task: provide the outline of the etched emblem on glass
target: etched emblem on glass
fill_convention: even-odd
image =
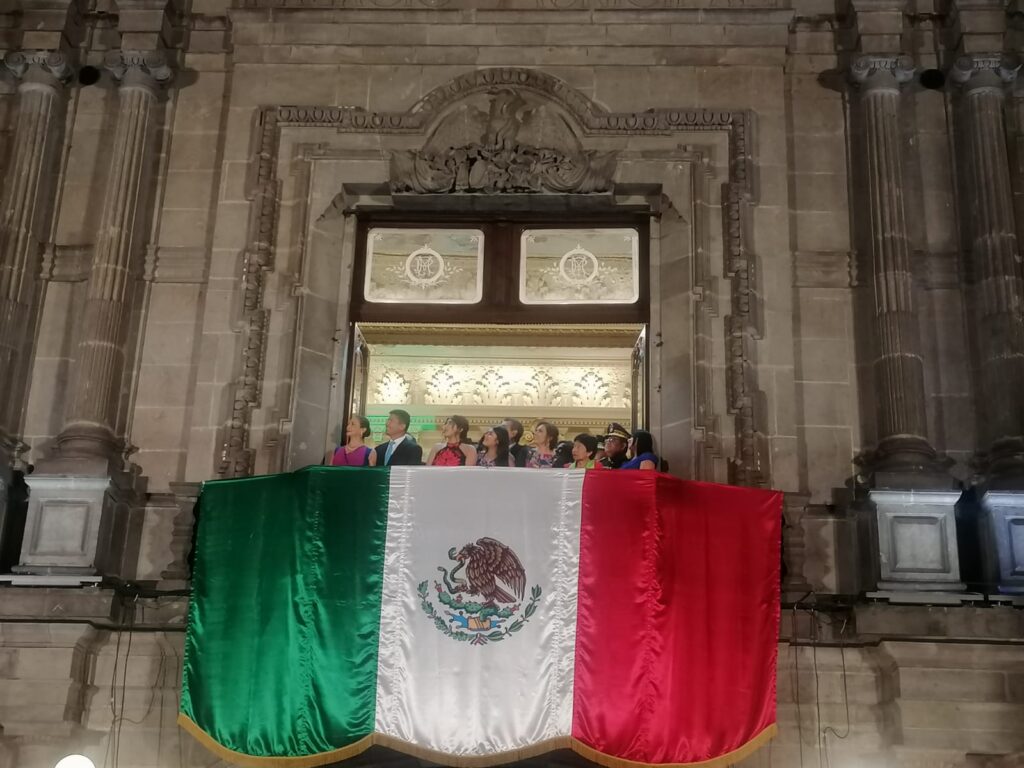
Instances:
[[[521,240],[520,267],[520,300],[525,304],[634,303],[639,299],[639,235],[636,229],[537,229],[524,231]]]
[[[399,229],[373,228],[367,237],[364,295],[367,302],[384,303],[436,303],[471,304],[480,301],[482,294],[483,231],[473,229]]]

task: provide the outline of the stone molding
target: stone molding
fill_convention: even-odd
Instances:
[[[843,251],[796,251],[794,255],[794,286],[804,288],[852,288],[855,284],[854,266],[851,252]]]
[[[503,67],[478,70],[458,77],[428,93],[406,113],[374,112],[352,107],[286,106],[264,107],[256,114],[254,148],[246,197],[255,208],[243,254],[242,287],[242,331],[244,335],[241,370],[236,380],[231,412],[217,470],[224,477],[246,476],[253,472],[255,452],[248,441],[253,410],[260,408],[270,310],[264,304],[265,274],[273,268],[281,182],[275,176],[281,129],[304,127],[333,128],[343,133],[424,134],[449,106],[472,94],[503,87],[534,92],[562,107],[574,119],[582,136],[668,135],[689,131],[724,131],[729,133],[728,181],[723,192],[723,216],[725,224],[725,273],[730,282],[730,313],[726,319],[728,408],[735,418],[736,454],[730,461],[730,482],[745,485],[765,485],[769,476],[767,440],[762,429],[767,415],[764,395],[758,388],[754,350],[764,331],[756,259],[750,243],[751,209],[755,203],[751,168],[752,114],[742,111],[661,108],[642,112],[612,113],[603,110],[561,80],[537,70]]]
[[[865,91],[880,89],[890,90],[897,89],[910,82],[913,78],[916,70],[913,60],[910,56],[899,54],[866,54],[856,56],[852,61],[849,68],[851,80]]]
[[[7,54],[3,60],[4,67],[18,79],[23,81],[30,81],[33,72],[39,73],[42,77],[42,81],[52,85],[65,84],[74,76],[74,70],[65,55],[59,51],[35,50],[37,51],[15,51]]]
[[[966,54],[957,58],[950,71],[951,79],[966,92],[971,92],[981,88],[994,88],[999,89],[1014,82],[1021,67],[1021,63],[1018,57],[1012,54],[995,53],[993,54]]]
[[[782,0],[234,0],[231,7],[245,9],[279,8],[324,9],[339,8],[349,10],[361,9],[392,10],[438,10],[449,11],[458,10],[545,11],[552,12],[627,11],[631,13],[642,13],[647,11],[702,10],[776,10],[784,7]]]
[[[208,253],[202,248],[151,245],[147,248],[143,272],[143,279],[157,283],[200,284],[205,283],[208,275]]]
[[[50,243],[44,248],[40,275],[41,279],[57,282],[81,282],[88,279],[91,266],[93,245],[57,245]]]

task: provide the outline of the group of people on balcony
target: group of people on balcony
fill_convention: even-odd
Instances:
[[[653,438],[646,430],[635,430],[632,434],[618,423],[609,424],[605,435],[578,434],[572,441],[561,441],[558,427],[549,421],[538,421],[533,430],[533,445],[520,444],[525,429],[520,421],[509,418],[485,431],[476,445],[469,440],[469,422],[465,417],[454,415],[446,419],[442,428],[443,440],[430,450],[425,463],[430,466],[456,466],[656,470],[661,464],[654,451]],[[344,443],[335,450],[329,463],[334,466],[390,466],[423,464],[423,449],[409,433],[410,415],[402,409],[391,410],[385,425],[386,440],[373,448],[365,442],[372,434],[368,418],[354,415],[347,423]]]

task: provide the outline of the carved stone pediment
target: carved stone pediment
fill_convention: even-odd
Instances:
[[[442,117],[421,150],[393,152],[390,165],[390,186],[393,193],[437,194],[458,192],[484,194],[529,193],[603,193],[611,190],[616,164],[615,153],[584,150],[566,118],[558,109],[535,96],[507,88],[499,88],[484,94],[476,94]]]

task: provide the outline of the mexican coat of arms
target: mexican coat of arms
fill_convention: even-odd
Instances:
[[[479,645],[500,641],[521,629],[536,610],[542,591],[539,585],[533,586],[525,603],[527,582],[525,570],[520,559],[512,549],[494,538],[482,537],[458,550],[452,546],[447,555],[454,567],[437,566],[441,578],[433,582],[434,599],[431,600],[429,580],[420,582],[417,587],[422,609],[440,631],[453,639]]]

